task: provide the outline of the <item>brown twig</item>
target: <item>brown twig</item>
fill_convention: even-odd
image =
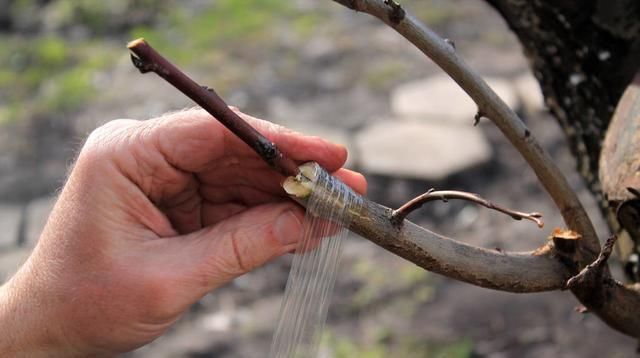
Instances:
[[[437,191],[430,189],[425,193],[411,200],[403,205],[392,213],[391,219],[395,225],[401,225],[408,214],[416,210],[429,201],[441,200],[446,202],[450,199],[457,199],[469,201],[500,212],[512,217],[515,220],[527,219],[536,223],[541,228],[545,225],[541,219],[542,214],[535,212],[528,213],[517,211],[502,207],[473,193],[449,190],[445,191]]]
[[[141,73],[154,72],[194,101],[213,116],[232,132],[253,149],[264,160],[285,176],[295,176],[298,172],[298,165],[292,160],[279,151],[276,145],[270,141],[241,118],[222,100],[212,88],[199,85],[161,55],[142,38],[129,42],[128,47],[132,54],[131,58],[134,65]]]

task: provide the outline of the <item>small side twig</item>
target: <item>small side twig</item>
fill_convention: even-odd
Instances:
[[[503,213],[511,217],[515,220],[519,220],[526,219],[535,222],[541,228],[545,225],[541,219],[542,214],[535,212],[527,213],[513,210],[500,206],[473,193],[449,190],[445,191],[437,191],[430,189],[425,193],[411,200],[392,212],[391,220],[396,226],[401,225],[408,214],[416,210],[426,203],[431,201],[440,200],[446,202],[451,199],[457,199],[469,201]]]
[[[298,174],[298,165],[279,150],[275,144],[270,141],[235,113],[218,95],[213,88],[199,85],[161,55],[143,39],[138,39],[128,43],[128,48],[132,53],[131,58],[134,65],[141,73],[154,72],[194,101],[218,120],[234,134],[251,147],[260,157],[285,176],[294,176]]]
[[[585,281],[593,281],[593,282],[601,280],[604,276],[608,269],[607,262],[613,250],[614,245],[617,240],[617,235],[612,235],[604,244],[596,260],[587,266],[579,273],[568,280],[564,289],[573,289],[580,285],[585,285]],[[596,283],[593,287],[597,286]]]
[[[485,116],[485,114],[479,109],[475,115],[474,116],[474,120],[473,125],[474,127],[478,125],[481,119],[481,118]]]

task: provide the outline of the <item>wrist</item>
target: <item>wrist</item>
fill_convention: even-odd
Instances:
[[[24,271],[27,267],[23,267],[13,278],[0,287],[0,338],[0,356],[49,357],[59,357],[80,356],[71,346],[63,341],[59,322],[52,313],[52,309],[46,303],[37,286],[39,286],[37,282],[30,282],[25,286]]]

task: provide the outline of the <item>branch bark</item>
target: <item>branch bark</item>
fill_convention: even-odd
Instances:
[[[596,260],[584,268],[576,275],[567,281],[566,288],[571,289],[572,292],[589,311],[594,313],[606,323],[617,330],[630,336],[640,339],[640,317],[638,310],[640,299],[640,284],[624,285],[612,278],[607,263],[617,239],[615,235],[606,242]]]
[[[537,250],[530,252],[508,252],[496,250],[490,250],[470,245],[439,235],[406,220],[399,227],[392,219],[394,210],[371,201],[365,198],[361,198],[362,205],[350,207],[348,211],[351,230],[356,233],[391,252],[408,260],[427,270],[458,280],[486,288],[518,293],[548,291],[561,289],[572,275],[567,266],[556,257],[556,252],[550,241]],[[287,178],[283,186],[293,199],[304,205],[312,190],[318,195],[326,197],[334,188],[312,185],[314,178],[309,174],[321,170],[316,163],[307,163],[300,167],[300,172],[308,174]],[[346,204],[341,202],[332,202],[331,206],[343,208]]]

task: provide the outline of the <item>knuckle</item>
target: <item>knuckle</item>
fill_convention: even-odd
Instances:
[[[119,148],[121,143],[134,132],[133,128],[140,122],[127,119],[118,119],[109,122],[92,131],[88,137],[81,151],[79,159],[87,158],[95,160],[102,159],[111,155]]]

